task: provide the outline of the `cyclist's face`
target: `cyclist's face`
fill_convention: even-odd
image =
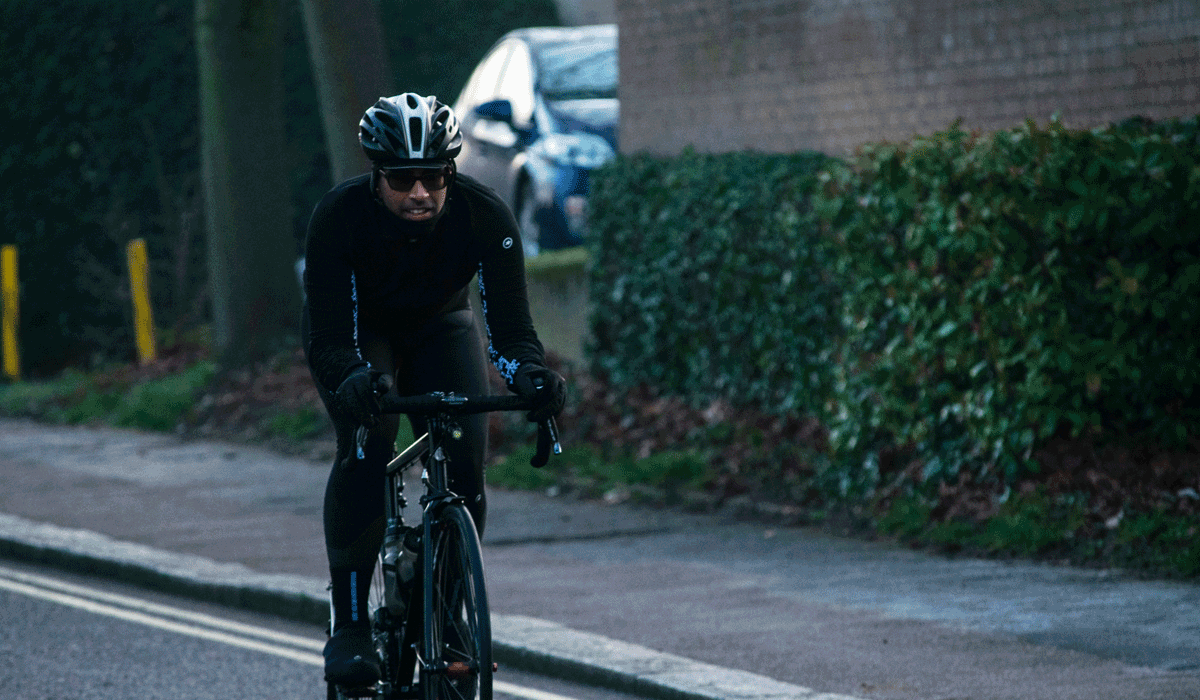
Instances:
[[[388,209],[401,218],[411,221],[424,221],[432,218],[440,212],[445,203],[448,187],[447,169],[408,169],[382,172],[378,184],[379,195]]]

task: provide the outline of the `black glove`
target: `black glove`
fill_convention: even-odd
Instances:
[[[334,400],[337,410],[341,415],[369,428],[373,428],[377,425],[380,412],[379,397],[392,387],[392,377],[386,373],[360,366],[342,381],[335,394]]]
[[[565,380],[557,373],[535,362],[525,362],[519,366],[509,384],[510,390],[523,398],[533,402],[534,408],[527,415],[528,420],[540,423],[561,413],[565,404],[566,392]]]

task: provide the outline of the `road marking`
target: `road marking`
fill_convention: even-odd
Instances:
[[[58,591],[94,601],[113,604],[133,610],[194,623],[217,629],[224,630],[318,652],[323,649],[323,642],[299,636],[282,633],[229,620],[165,605],[156,604],[139,598],[111,593],[91,588],[71,584],[61,580],[27,573],[0,566],[0,576],[42,588]]]
[[[128,610],[102,603],[0,577],[0,587],[13,592],[106,616],[151,627],[238,647],[262,652],[313,665],[323,665],[323,656],[209,629],[192,626],[132,610]]]
[[[323,667],[323,655],[305,653],[304,649],[321,650],[325,644],[320,641],[248,625],[230,620],[77,585],[56,579],[23,572],[0,566],[0,589],[158,629],[261,652],[314,666]],[[571,697],[493,680],[494,691],[529,700],[576,700]]]
[[[531,688],[524,687],[494,680],[493,687],[496,692],[502,693],[530,700],[577,700],[574,698],[556,694]]]

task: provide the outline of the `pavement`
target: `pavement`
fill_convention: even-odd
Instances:
[[[742,521],[727,512],[704,516],[492,489],[484,544],[497,660],[502,664],[656,698],[694,700],[951,700],[1110,698],[1117,700],[1200,700],[1200,585],[1140,580],[1119,572],[935,557],[887,545],[843,540],[800,528],[776,528]],[[52,426],[0,418],[0,556],[113,578],[195,598],[325,624],[327,609],[320,513],[328,455],[287,456],[251,446],[105,428]]]

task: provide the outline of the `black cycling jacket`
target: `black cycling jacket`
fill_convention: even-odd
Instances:
[[[444,211],[432,233],[413,239],[404,234],[403,223],[376,198],[369,173],[346,181],[328,192],[316,206],[308,228],[304,282],[310,324],[307,345],[309,363],[316,380],[331,393],[355,368],[367,365],[356,342],[359,325],[387,338],[401,338],[439,315],[470,307],[468,284],[478,274],[490,358],[507,381],[520,363],[532,360],[545,365],[544,351],[532,326],[527,302],[523,255],[516,221],[507,206],[488,188],[468,176],[458,174],[449,190]]]

